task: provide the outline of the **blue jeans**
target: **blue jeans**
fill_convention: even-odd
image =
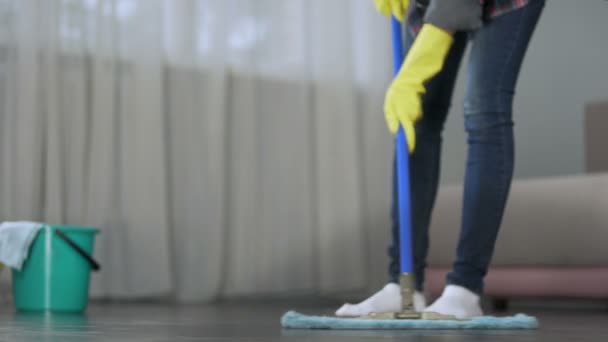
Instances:
[[[442,71],[427,84],[427,92],[423,99],[424,117],[416,124],[417,146],[410,159],[414,268],[417,290],[423,289],[429,238],[428,231],[438,186],[441,154],[442,132],[451,102],[451,98],[459,66],[468,41],[472,43],[466,78],[466,91],[464,107],[466,129],[468,136],[468,155],[464,185],[461,231],[452,271],[447,275],[447,283],[462,286],[476,293],[483,293],[483,281],[491,259],[509,191],[513,174],[514,146],[512,108],[515,87],[522,62],[535,27],[544,6],[544,0],[533,0],[527,6],[500,16],[488,22],[480,29],[474,32],[459,32],[455,34],[455,41]],[[394,180],[392,219],[392,241],[389,251],[390,260],[389,273],[391,282],[399,282],[399,225],[396,182]],[[405,46],[408,50],[415,38],[408,29]]]

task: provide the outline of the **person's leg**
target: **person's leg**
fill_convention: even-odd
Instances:
[[[514,152],[512,109],[513,96],[520,68],[530,40],[544,5],[544,0],[533,0],[529,5],[498,17],[470,35],[473,42],[468,68],[465,101],[465,127],[468,134],[468,156],[464,186],[462,226],[453,271],[447,275],[448,286],[440,299],[426,310],[454,315],[463,318],[481,314],[478,299],[483,290],[483,279],[486,274],[494,249],[512,179]]]
[[[426,86],[427,92],[423,100],[423,119],[416,125],[417,145],[416,149],[410,160],[410,169],[412,200],[412,217],[414,264],[417,289],[421,291],[423,286],[425,262],[428,246],[428,226],[438,184],[441,140],[441,133],[450,105],[452,92],[460,62],[466,46],[467,38],[465,34],[460,33],[455,36],[455,43],[448,56],[443,71],[431,80]],[[381,290],[362,302],[354,305],[346,304],[335,313],[339,316],[355,316],[364,315],[370,312],[394,312],[400,310],[401,296],[398,281],[400,272],[399,257],[399,222],[397,206],[396,179],[396,169],[395,168],[393,183],[392,240],[388,250],[390,259],[389,268],[389,283]],[[423,294],[419,292],[414,295],[414,305],[417,310],[421,311],[426,305]],[[406,34],[405,49],[409,50],[414,40],[413,32],[408,29]]]
[[[413,243],[413,256],[416,290],[423,292],[424,276],[429,242],[428,233],[431,215],[437,192],[440,173],[441,148],[443,127],[450,108],[453,90],[461,60],[467,45],[467,38],[465,33],[456,33],[453,47],[449,53],[442,71],[426,85],[426,93],[423,99],[423,117],[416,125],[417,146],[410,159],[412,231]],[[389,268],[389,282],[398,283],[400,271],[399,221],[396,162],[393,162],[393,192],[391,216],[392,220],[392,239],[388,251],[390,259]],[[410,31],[407,35],[406,46],[410,47],[414,39]]]

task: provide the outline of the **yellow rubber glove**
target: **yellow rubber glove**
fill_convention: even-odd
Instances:
[[[410,4],[410,0],[374,0],[375,8],[381,13],[386,16],[394,15],[400,22],[404,22],[406,13]]]
[[[400,124],[404,127],[410,153],[415,149],[415,136],[414,123],[422,117],[422,95],[426,92],[424,84],[441,70],[453,42],[452,34],[428,23],[423,25],[397,75],[387,90],[384,107],[386,121],[390,131],[395,135]]]

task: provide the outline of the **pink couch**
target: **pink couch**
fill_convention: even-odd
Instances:
[[[518,297],[552,297],[599,298],[608,299],[608,196],[608,173],[599,174],[524,180],[514,182],[491,268],[486,280],[486,294],[491,297],[503,299]],[[462,187],[458,186],[449,186],[441,189],[431,230],[431,244],[427,285],[431,295],[439,295],[444,284],[445,275],[452,263],[459,229]]]
[[[486,278],[486,285],[485,296],[501,299],[535,297],[552,297],[608,299],[608,267],[545,267],[523,266],[497,266],[492,268]],[[450,269],[446,267],[433,267],[427,273],[428,291],[434,296],[439,296],[445,283],[445,277]]]

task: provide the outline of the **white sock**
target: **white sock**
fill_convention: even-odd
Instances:
[[[335,312],[337,316],[348,317],[354,317],[367,315],[373,312],[378,313],[382,313],[401,312],[401,299],[400,286],[394,283],[390,283],[369,298],[358,304],[345,304]],[[420,312],[426,307],[426,301],[424,295],[420,292],[416,291],[413,296],[414,308],[416,311]]]
[[[444,290],[442,295],[430,306],[423,311],[442,315],[453,316],[458,319],[466,319],[481,316],[483,315],[480,304],[480,296],[463,287],[454,285],[447,285]]]

